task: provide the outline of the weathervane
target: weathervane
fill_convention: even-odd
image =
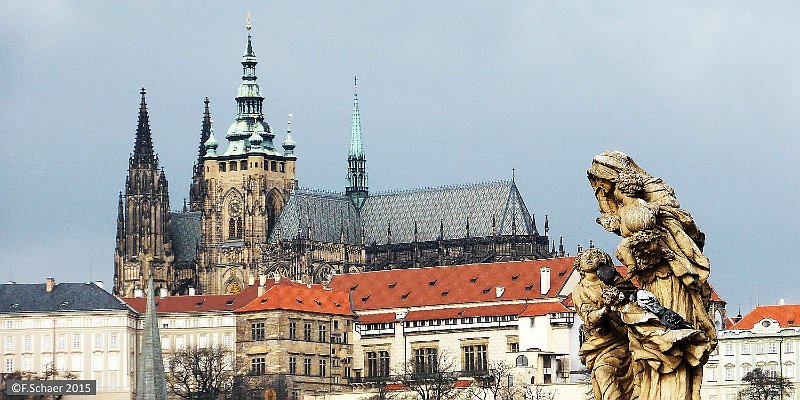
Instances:
[[[250,22],[251,20],[251,14],[248,10],[248,12],[246,16],[246,30],[250,31],[252,27]]]

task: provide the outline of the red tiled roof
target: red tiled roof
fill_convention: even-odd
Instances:
[[[555,301],[550,301],[546,302],[540,302],[527,304],[527,306],[521,314],[518,315],[521,317],[529,317],[540,316],[545,315],[550,313],[565,312],[575,312],[565,307],[561,302]]]
[[[344,292],[326,289],[319,285],[306,286],[288,282],[284,284],[276,284],[266,290],[263,294],[246,305],[236,310],[236,312],[245,312],[275,310],[289,310],[316,313],[354,316],[350,308],[348,294]]]
[[[732,329],[735,323],[736,323],[735,319],[730,317],[726,317],[724,323],[725,321],[725,329],[727,330]]]
[[[424,310],[414,310],[409,312],[404,321],[416,321],[429,320],[448,319],[468,317],[495,316],[515,316],[520,314],[525,308],[526,304],[504,304],[498,305],[470,307],[448,308]]]
[[[574,302],[572,297],[572,293],[568,293],[570,294],[561,302],[567,307],[575,308]]]
[[[257,297],[258,290],[258,286],[248,286],[239,293],[235,295],[206,295],[184,296],[169,296],[161,298],[156,298],[156,309],[157,313],[190,312],[232,311],[245,305]],[[138,313],[143,314],[146,309],[146,297],[121,298],[125,302]],[[267,280],[267,285],[270,286],[273,280]]]
[[[506,262],[378,271],[355,274],[346,274],[333,276],[330,286],[339,291],[352,291],[355,311],[423,306],[550,298],[554,297],[560,292],[572,269],[574,257],[541,260]],[[549,267],[551,279],[550,289],[543,297],[540,293],[540,267]],[[503,287],[503,294],[497,298],[497,287]]]
[[[712,291],[710,297],[711,301],[726,303],[719,295],[712,285],[711,288]]]
[[[759,306],[746,315],[739,321],[733,325],[731,329],[742,330],[746,330],[753,329],[754,325],[766,318],[772,319],[778,322],[781,327],[796,327],[800,326],[800,304],[788,304],[784,305],[775,305]]]
[[[386,390],[389,391],[404,391],[408,389],[404,384],[400,383],[388,383],[386,386]]]
[[[455,389],[456,388],[466,388],[471,386],[474,381],[471,379],[458,379],[454,384]]]
[[[396,322],[397,320],[396,315],[393,311],[392,313],[382,313],[376,314],[358,315],[358,321],[360,324],[383,323]]]

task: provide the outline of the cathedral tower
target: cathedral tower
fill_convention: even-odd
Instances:
[[[257,58],[253,50],[251,37],[248,33],[246,50],[241,63],[243,67],[243,77],[236,97],[238,112],[225,137],[229,142],[223,153],[217,153],[218,143],[212,126],[209,122],[209,135],[204,146],[206,151],[203,157],[204,192],[199,261],[199,283],[204,293],[235,293],[243,288],[248,276],[257,275],[264,269],[262,253],[262,248],[292,190],[296,187],[295,170],[294,142],[289,135],[283,145],[285,153],[278,152],[273,143],[275,136],[269,124],[264,120],[263,109],[264,98],[257,82],[256,71]]]
[[[348,185],[345,193],[351,200],[358,210],[360,209],[368,195],[368,177],[366,169],[366,161],[363,144],[357,93],[357,76],[354,80],[354,101],[351,132],[350,148],[348,155],[348,173],[347,177]]]
[[[205,144],[210,135],[212,121],[209,106],[209,100],[207,96],[204,101],[204,110],[202,122],[201,134],[198,153],[198,158],[193,167],[193,176],[189,196],[190,201],[189,206],[189,211],[201,211],[203,206],[203,200],[205,193],[204,164]]]
[[[129,160],[129,166],[124,195],[120,193],[118,208],[117,235],[115,261],[114,293],[121,296],[133,296],[135,289],[144,289],[150,276],[154,279],[156,286],[170,289],[172,255],[170,237],[170,222],[168,184],[163,169],[159,169],[158,158],[154,153],[144,88],[141,91],[141,98],[134,150]]]

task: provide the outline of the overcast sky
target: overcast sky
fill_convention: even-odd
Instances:
[[[353,75],[357,76],[371,191],[508,179],[514,167],[519,188],[541,232],[545,214],[549,214],[552,238],[563,235],[569,253],[592,240],[612,255],[619,238],[596,225],[597,205],[584,173],[594,155],[610,148],[628,152],[641,166],[667,182],[707,236],[706,252],[712,262],[711,282],[729,303],[729,314],[782,299],[799,304],[796,249],[800,228],[798,184],[800,138],[800,7],[796,2],[719,4],[511,2],[258,2],[233,5],[229,2],[35,2],[9,1],[0,6],[0,144],[4,155],[0,169],[0,279],[40,283],[47,275],[63,281],[112,280],[117,194],[122,190],[134,141],[140,87],[146,87],[154,144],[169,181],[172,208],[179,209],[187,192],[199,139],[204,96],[209,96],[219,139],[236,114],[235,94],[241,78],[241,57],[245,48],[245,14],[251,10],[258,79],[265,96],[265,115],[282,142],[287,113],[292,113],[300,186],[340,191],[344,188],[351,114]]]

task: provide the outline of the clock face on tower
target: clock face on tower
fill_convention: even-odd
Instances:
[[[237,216],[240,214],[241,210],[241,203],[237,200],[235,199],[230,202],[228,207],[229,211],[229,213],[233,216]]]

